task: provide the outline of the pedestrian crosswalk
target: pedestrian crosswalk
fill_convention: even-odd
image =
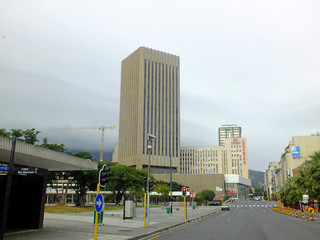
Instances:
[[[247,205],[243,204],[245,205],[240,205],[241,204],[237,205],[231,205],[231,207],[235,208],[250,207],[254,208],[255,207],[273,207],[273,205],[267,204],[256,205],[254,204],[250,205],[252,204]]]

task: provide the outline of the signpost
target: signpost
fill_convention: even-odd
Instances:
[[[195,209],[194,202],[194,198],[196,198],[196,195],[192,190],[189,197],[192,198],[192,205],[194,211]]]

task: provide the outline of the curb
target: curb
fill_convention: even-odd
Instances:
[[[129,240],[136,240],[158,233],[170,230],[171,229],[182,225],[185,224],[196,221],[209,216],[212,215],[213,215],[220,211],[219,209],[218,211],[209,213],[201,216],[190,219],[187,220],[179,223],[162,228],[154,231],[139,235],[128,239]]]

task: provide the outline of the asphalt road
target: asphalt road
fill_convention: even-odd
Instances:
[[[185,240],[204,239],[231,240],[235,239],[240,240],[277,240],[292,239],[296,240],[307,239],[320,239],[320,221],[310,221],[299,219],[272,211],[272,208],[270,203],[263,201],[245,201],[233,203],[229,211],[221,211],[213,215],[194,222],[176,228],[169,231],[151,236],[145,239],[163,240],[161,239],[173,239],[177,240],[181,239]]]

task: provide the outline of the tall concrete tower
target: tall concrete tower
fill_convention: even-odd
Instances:
[[[151,173],[169,173],[170,161],[174,173],[179,171],[180,143],[180,61],[179,57],[174,55],[143,47],[142,46],[122,61],[121,70],[120,122],[119,125],[119,140],[117,152],[117,161],[121,164],[135,167],[139,169],[147,169],[149,158],[147,150],[147,133],[152,134],[156,136],[156,140],[152,140],[152,150],[150,156]]]

